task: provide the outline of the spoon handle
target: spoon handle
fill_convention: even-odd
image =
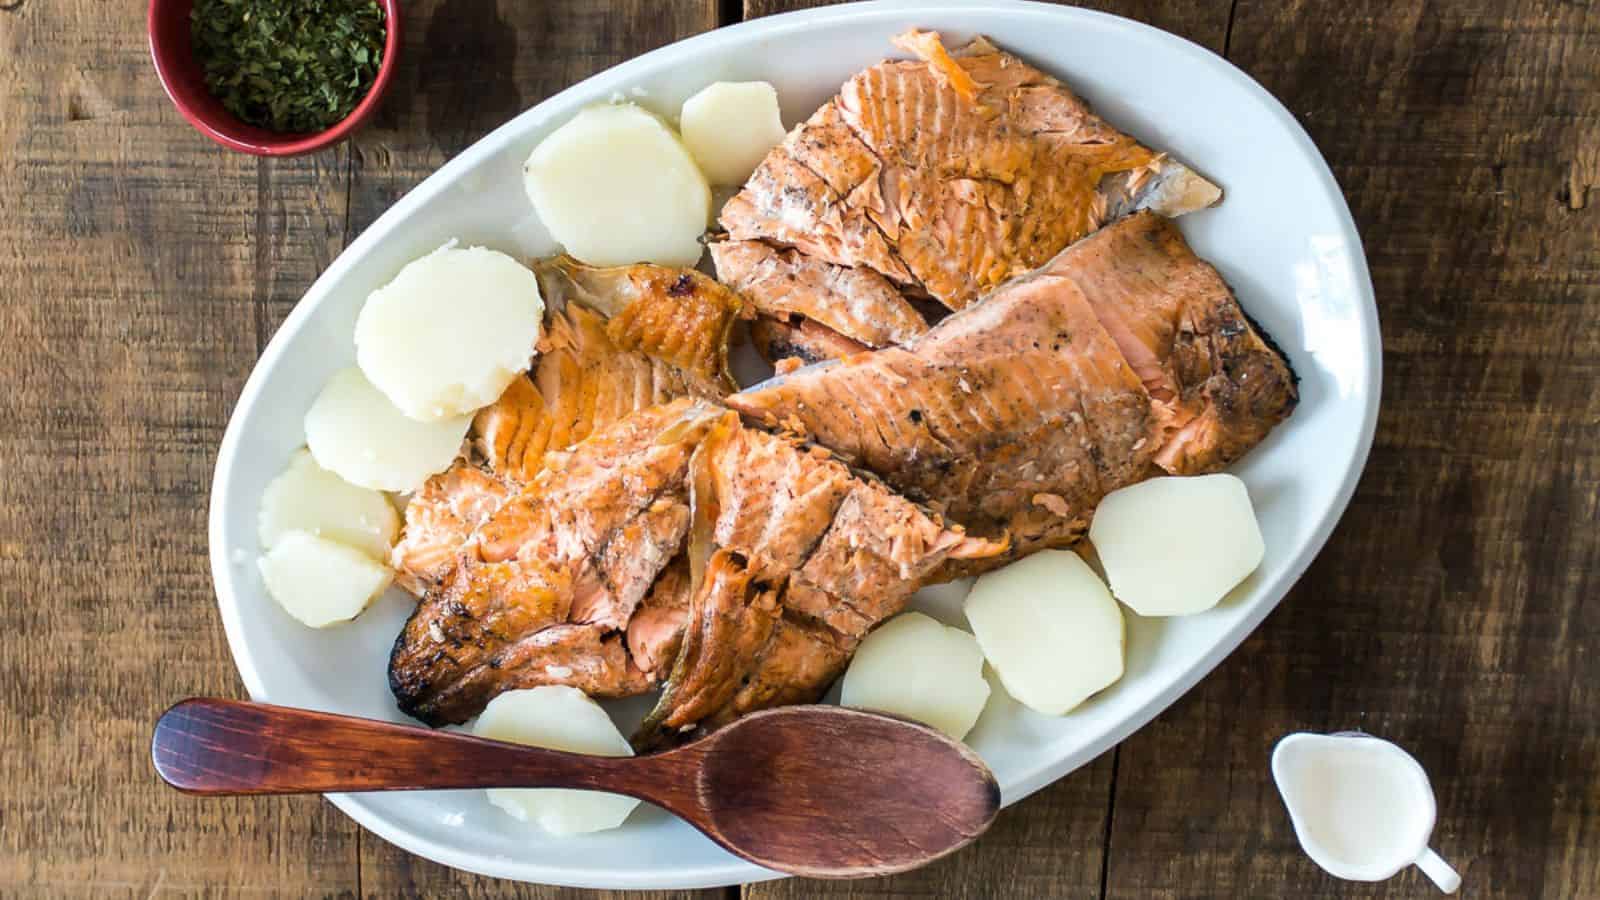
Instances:
[[[298,709],[225,699],[193,698],[174,705],[158,720],[151,747],[156,770],[167,783],[185,792],[209,795],[279,794],[505,787],[556,787],[603,790],[634,795],[633,785],[662,776],[644,770],[656,768],[663,758],[618,758],[596,757],[482,739],[468,735]]]

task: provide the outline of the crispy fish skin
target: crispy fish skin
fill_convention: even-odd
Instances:
[[[911,31],[896,41],[921,59],[885,62],[858,73],[828,102],[770,153],[741,191],[724,206],[719,220],[732,239],[765,241],[840,267],[873,269],[903,292],[931,296],[954,310],[966,306],[1002,282],[1030,270],[1123,211],[1148,207],[1174,215],[1218,201],[1221,191],[1186,168],[1109,126],[1060,82],[981,38],[948,53],[936,33]]]
[[[553,453],[545,470],[502,505],[464,550],[447,585],[426,594],[397,639],[390,660],[390,685],[402,710],[432,725],[464,722],[500,691],[540,684],[573,684],[596,696],[626,696],[647,690],[655,674],[638,668],[628,654],[622,631],[663,570],[679,552],[688,525],[686,479],[689,461],[702,433],[723,411],[686,398],[633,414],[567,452]]]
[[[1013,541],[1012,557],[1077,541],[1104,494],[1148,476],[1156,464],[1179,475],[1216,471],[1258,443],[1296,404],[1294,377],[1286,362],[1253,327],[1216,271],[1193,254],[1169,220],[1143,212],[1107,227],[1063,252],[1041,269],[1006,284],[981,303],[955,314],[912,343],[795,370],[728,398],[727,405],[770,425],[804,434],[879,475],[910,498],[930,504],[976,536]],[[975,565],[945,567],[942,577],[988,567],[1003,560],[989,559]]]
[[[704,394],[717,397],[737,389],[728,367],[728,348],[735,320],[754,314],[740,294],[698,271],[645,264],[611,267],[592,267],[564,255],[535,262],[534,266],[543,294],[554,302],[577,302],[594,310],[606,318],[606,334],[618,349],[642,353],[706,380],[712,387]]]

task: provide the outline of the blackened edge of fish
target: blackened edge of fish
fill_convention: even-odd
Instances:
[[[1240,302],[1237,306],[1242,316],[1269,350],[1281,360],[1290,377],[1291,398],[1285,410],[1286,414],[1297,408],[1299,400],[1299,387],[1301,379],[1290,356],[1265,328],[1256,320]],[[1239,296],[1233,285],[1224,278],[1224,282],[1235,298]]]
[[[397,635],[392,645],[387,672],[389,689],[402,713],[432,727],[456,724],[465,719],[452,722],[429,709],[426,697],[430,684],[427,678],[417,673],[414,668],[399,663],[405,654],[407,637],[412,623],[425,607],[419,603]]]

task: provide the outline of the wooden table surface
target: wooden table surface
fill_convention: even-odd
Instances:
[[[1600,897],[1600,509],[1600,4],[1575,0],[1106,0],[1097,6],[1168,29],[1227,56],[1281,99],[1317,141],[1345,190],[1366,245],[1384,323],[1384,406],[1370,463],[1349,511],[1320,558],[1265,625],[1194,691],[1112,753],[1004,813],[982,843],[919,873],[860,883],[777,882],[744,888],[749,897],[1427,897],[1432,891],[1413,871],[1376,887],[1335,882],[1300,854],[1266,770],[1270,745],[1284,732],[1359,727],[1411,747],[1432,775],[1440,803],[1435,845],[1460,868],[1472,897]],[[188,127],[162,95],[147,59],[142,2],[0,0],[0,691],[0,895],[565,896],[570,892],[469,877],[409,856],[359,828],[318,798],[196,802],[162,787],[147,761],[148,730],[162,707],[186,694],[242,695],[216,612],[206,558],[206,502],[215,449],[240,388],[267,339],[317,273],[386,207],[451,156],[518,111],[594,72],[676,38],[802,4],[760,0],[407,0],[404,67],[376,122],[345,146],[306,158],[270,162],[220,151]]]

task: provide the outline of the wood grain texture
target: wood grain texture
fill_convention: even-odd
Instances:
[[[1595,640],[1600,408],[1600,12],[1594,4],[1537,0],[1323,4],[1304,0],[1102,0],[1091,5],[1175,31],[1230,56],[1283,100],[1329,156],[1363,232],[1384,319],[1386,405],[1368,473],[1334,540],[1281,610],[1203,685],[1120,749],[1005,813],[980,844],[915,874],[848,884],[790,881],[749,887],[753,896],[993,897],[1420,896],[1430,891],[1412,874],[1375,887],[1333,882],[1299,854],[1265,771],[1272,740],[1288,730],[1360,727],[1410,746],[1433,774],[1441,809],[1435,842],[1477,896],[1577,897],[1600,893],[1600,754]],[[220,152],[189,128],[164,99],[145,59],[142,5],[75,0],[0,0],[0,379],[0,707],[0,895],[590,896],[457,874],[365,835],[328,804],[310,798],[195,801],[161,786],[147,764],[148,725],[177,695],[241,693],[216,616],[204,551],[206,487],[223,425],[256,354],[293,303],[344,243],[435,167],[514,112],[604,66],[715,24],[717,0],[407,3],[407,62],[376,124],[348,147],[300,160],[262,162]],[[749,17],[807,4],[750,0]]]
[[[1109,13],[1143,22],[1187,38],[1218,53],[1222,52],[1229,16],[1230,0],[1197,0],[1191,3],[1180,0],[1089,0],[1089,2],[1066,4]],[[747,19],[803,9],[832,5],[847,0],[742,0],[743,17]],[[893,51],[886,47],[885,56]]]
[[[1434,892],[1415,870],[1373,887],[1337,882],[1301,856],[1266,770],[1273,741],[1287,731],[1361,728],[1410,748],[1432,775],[1440,809],[1433,845],[1463,873],[1465,894],[1477,897],[1579,897],[1600,894],[1600,663],[1593,651],[1600,634],[1600,507],[1600,213],[1593,200],[1594,148],[1600,145],[1600,6],[1525,2],[1284,4],[1240,1],[1230,45],[1232,59],[1284,101],[1327,155],[1351,203],[1371,263],[1385,338],[1384,406],[1371,459],[1354,501],[1329,546],[1266,625],[1186,699],[1123,745],[1110,845],[1109,896],[1132,898],[1216,896],[1415,897]]]
[[[264,336],[260,312],[287,304],[338,249],[344,219],[342,177],[334,156],[274,164],[220,152],[183,122],[163,95],[148,61],[142,5],[63,0],[0,7],[0,380],[0,624],[0,783],[0,894],[31,897],[148,895],[152,890],[288,896],[355,892],[355,826],[316,799],[197,803],[160,785],[147,762],[149,725],[176,693],[240,691],[218,621],[206,562],[206,489],[223,425]]]

